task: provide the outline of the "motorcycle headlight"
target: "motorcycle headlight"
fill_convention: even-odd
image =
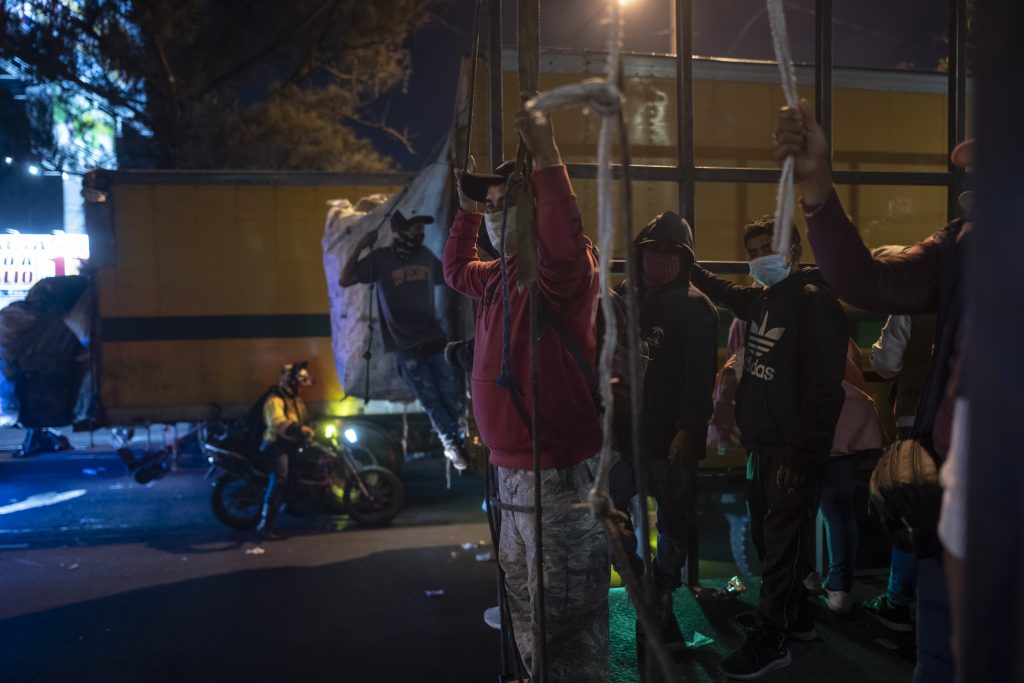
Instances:
[[[344,436],[345,440],[352,444],[356,444],[358,441],[358,435],[354,428],[349,428],[344,431]]]

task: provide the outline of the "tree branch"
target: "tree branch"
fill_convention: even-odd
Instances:
[[[404,146],[405,149],[411,154],[417,153],[411,142],[412,136],[407,125],[402,132],[387,124],[386,120],[387,114],[387,107],[384,112],[377,120],[369,120],[353,115],[345,115],[346,118],[357,124],[381,131],[385,133]]]

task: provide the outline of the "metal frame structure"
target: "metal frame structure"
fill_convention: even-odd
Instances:
[[[778,169],[707,166],[696,166],[693,124],[693,102],[692,7],[695,0],[671,0],[674,4],[674,23],[677,90],[677,162],[676,166],[634,165],[632,171],[634,179],[678,182],[679,213],[694,227],[695,238],[699,235],[695,221],[695,187],[697,182],[752,183],[778,183]],[[947,149],[951,149],[966,136],[966,68],[967,0],[947,0],[949,13],[948,34],[949,44],[947,90]],[[833,84],[833,0],[815,0],[815,109],[831,149],[833,140],[832,119]],[[963,171],[949,163],[946,172],[858,171],[833,171],[834,182],[845,185],[868,184],[872,185],[943,186],[947,187],[947,215],[951,220],[958,211],[957,199],[963,187]],[[501,0],[488,0],[490,24],[490,99],[492,112],[502,112],[502,87]],[[491,116],[491,159],[502,158],[502,122],[500,116]],[[702,263],[714,272],[734,274],[747,273],[747,262],[720,261]],[[597,164],[571,163],[567,165],[572,178],[595,178]],[[692,587],[698,583],[697,562],[687,562],[687,581]],[[696,533],[692,533],[689,557],[697,558]],[[623,263],[618,261],[615,271],[623,272]]]

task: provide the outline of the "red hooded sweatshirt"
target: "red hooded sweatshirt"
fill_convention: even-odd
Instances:
[[[533,467],[533,449],[528,428],[516,409],[508,389],[497,386],[502,364],[503,311],[501,278],[498,261],[483,262],[477,256],[476,243],[483,215],[458,211],[445,246],[443,263],[445,280],[452,289],[479,301],[471,382],[474,416],[483,441],[490,450],[494,466],[525,470]],[[579,209],[564,165],[537,170],[530,178],[535,189],[539,264],[538,287],[548,303],[551,315],[558,315],[564,327],[586,359],[593,364],[596,356],[595,319],[599,284],[591,242],[583,233]],[[549,324],[538,344],[541,468],[568,468],[596,454],[602,446],[602,435],[590,389],[578,365]],[[520,390],[527,417],[532,414],[529,330],[529,293],[517,288],[517,257],[507,259],[510,288],[511,327],[510,371],[515,384]]]

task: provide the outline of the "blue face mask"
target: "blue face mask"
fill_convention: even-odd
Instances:
[[[772,254],[767,256],[754,259],[749,263],[750,273],[754,280],[766,287],[770,287],[782,281],[791,274],[790,268],[785,262],[784,258],[779,254]]]

